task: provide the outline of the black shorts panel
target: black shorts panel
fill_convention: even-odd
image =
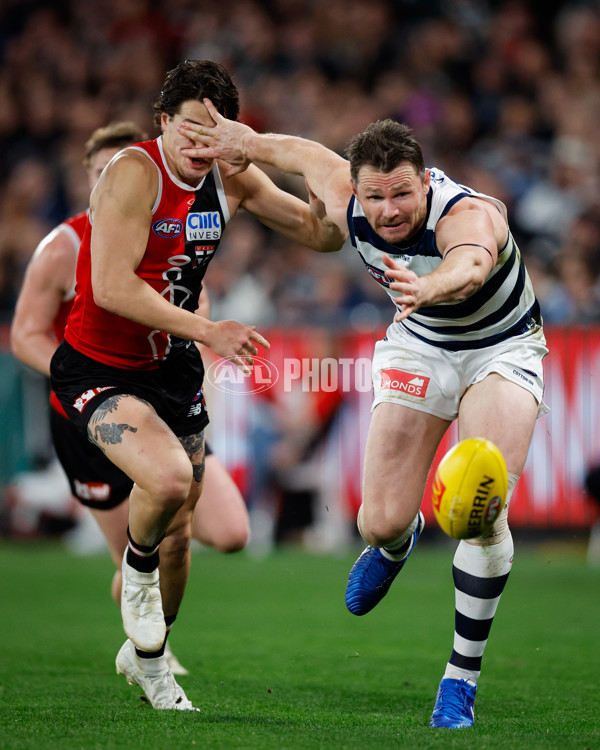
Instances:
[[[213,454],[213,451],[209,443],[205,439],[205,449],[204,453],[205,457],[209,456]]]
[[[195,345],[175,348],[156,370],[134,370],[118,368],[103,364],[82,354],[63,340],[51,360],[51,381],[52,387],[72,423],[85,433],[90,416],[106,400],[114,395],[126,393],[139,397],[152,405],[161,419],[170,427],[178,437],[200,433],[209,422],[202,389],[204,370],[199,351]]]
[[[109,510],[119,505],[128,498],[133,486],[132,480],[108,459],[101,450],[89,441],[86,436],[66,418],[55,410],[50,409],[50,424],[53,441],[57,456],[67,476],[72,494],[85,506],[96,509]]]

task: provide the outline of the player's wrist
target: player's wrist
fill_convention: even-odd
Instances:
[[[266,135],[257,133],[254,130],[247,126],[241,136],[240,143],[240,150],[243,158],[251,162],[265,160],[265,154],[260,152],[264,151],[264,143],[266,140]]]
[[[212,340],[216,327],[216,323],[199,315],[196,315],[198,329],[198,333],[194,338],[194,340],[201,344],[210,348],[210,341]]]

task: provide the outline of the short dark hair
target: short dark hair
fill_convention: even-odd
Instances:
[[[237,120],[239,115],[239,93],[228,72],[221,64],[208,60],[185,60],[167,73],[162,89],[153,106],[155,114],[154,121],[156,125],[160,127],[161,115],[165,112],[170,118],[178,113],[182,104],[189,100],[202,101],[203,98],[209,98],[221,115],[231,120]]]
[[[136,124],[130,121],[115,121],[106,126],[96,129],[85,144],[84,158],[83,163],[86,168],[90,168],[93,157],[101,150],[105,148],[123,148],[148,139],[148,135]]]
[[[385,173],[390,172],[403,162],[409,162],[423,179],[425,171],[425,165],[420,145],[413,135],[413,131],[407,126],[390,119],[386,119],[372,123],[362,132],[354,136],[349,143],[346,154],[349,161],[352,180],[356,185],[361,167],[369,165]]]

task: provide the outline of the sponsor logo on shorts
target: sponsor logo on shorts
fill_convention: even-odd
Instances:
[[[77,497],[84,500],[101,501],[105,501],[109,499],[111,495],[111,489],[110,485],[106,483],[88,482],[81,482],[74,478],[74,485]]]
[[[533,377],[537,377],[535,373],[527,370],[521,371],[513,368],[513,374],[529,384],[534,386],[534,382],[524,374],[524,372]]]
[[[178,236],[181,232],[183,228],[183,224],[180,220],[172,218],[164,218],[166,219],[161,219],[153,223],[152,230],[161,237],[166,238],[173,238]]]
[[[94,388],[87,390],[83,393],[77,397],[73,403],[73,408],[74,408],[81,413],[89,401],[102,392],[116,387],[114,386],[106,386],[104,387],[100,387]]]
[[[397,369],[388,369],[380,371],[381,379],[381,383],[380,390],[393,390],[420,398],[424,398],[426,394],[430,380],[430,378],[410,373]]]

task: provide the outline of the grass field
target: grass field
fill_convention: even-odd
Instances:
[[[384,601],[368,616],[356,619],[347,613],[342,600],[346,578],[354,557],[324,557],[289,549],[262,559],[243,554],[226,558],[211,552],[196,551],[185,603],[171,638],[173,648],[192,674],[178,679],[201,713],[157,712],[140,700],[140,690],[114,674],[114,657],[124,639],[118,611],[107,595],[112,566],[108,557],[73,558],[57,545],[0,546],[0,748],[86,748],[255,748],[260,750],[370,748],[558,748],[562,750],[600,748],[600,626],[600,571],[587,568],[582,555],[564,553],[560,548],[521,548],[491,633],[476,705],[476,724],[474,730],[432,730],[428,723],[438,683],[451,649],[453,608],[450,548],[422,544]]]

